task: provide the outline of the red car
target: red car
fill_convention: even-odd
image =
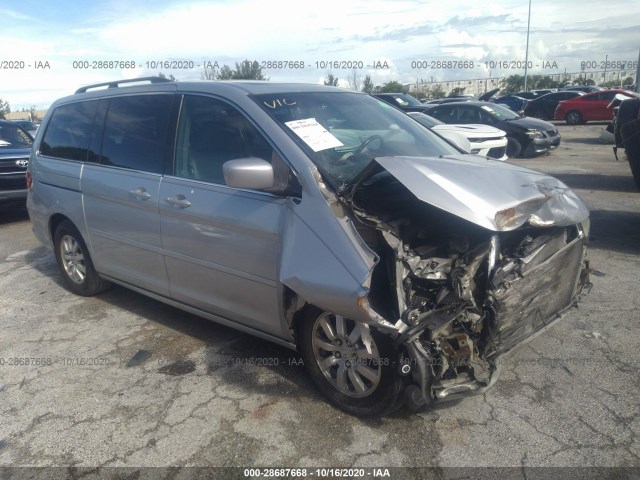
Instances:
[[[588,121],[601,120],[611,120],[613,116],[613,110],[607,107],[616,94],[621,94],[631,97],[638,97],[636,93],[630,91],[617,89],[599,91],[580,96],[560,102],[556,108],[554,116],[555,120],[565,120],[567,124],[575,125],[584,123]]]

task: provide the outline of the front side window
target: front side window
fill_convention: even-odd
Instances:
[[[164,158],[168,151],[167,146],[170,141],[169,134],[169,127],[173,95],[163,94],[154,94],[150,95],[135,95],[111,98],[106,119],[102,144],[101,163],[104,164],[153,173],[162,173]]]
[[[459,115],[458,119],[459,123],[468,124],[474,123],[478,123],[481,121],[479,113],[481,113],[478,110],[472,107],[460,106],[458,109],[458,115]]]
[[[210,97],[186,95],[183,101],[179,122],[176,152],[175,174],[179,177],[186,178],[224,185],[223,165],[227,160],[253,157],[262,159],[271,163],[274,153],[273,149],[256,128],[244,115],[231,105]]]
[[[56,108],[49,122],[40,147],[40,153],[43,155],[70,160],[85,161],[95,159],[96,152],[89,152],[89,143],[92,131],[94,119],[98,101],[87,101],[62,105]]]

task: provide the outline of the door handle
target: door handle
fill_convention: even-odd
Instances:
[[[180,194],[173,197],[169,197],[164,200],[171,205],[176,206],[180,208],[186,208],[190,206],[191,206],[191,202],[187,200],[184,196]]]
[[[148,200],[152,196],[142,187],[129,191],[129,195],[140,200]]]

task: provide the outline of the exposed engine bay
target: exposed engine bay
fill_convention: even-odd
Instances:
[[[541,227],[524,224],[510,231],[493,231],[417,199],[401,182],[383,172],[362,183],[347,200],[355,215],[357,229],[364,242],[380,257],[371,276],[369,299],[371,307],[386,319],[398,318],[397,332],[391,332],[400,355],[400,372],[412,380],[404,393],[409,406],[417,408],[433,401],[456,398],[463,394],[483,391],[495,380],[499,365],[498,358],[545,328],[574,302],[582,287],[588,284],[588,275],[583,265],[589,224]]]

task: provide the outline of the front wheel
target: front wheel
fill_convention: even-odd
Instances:
[[[102,279],[95,270],[86,245],[81,235],[75,226],[68,220],[64,220],[56,229],[54,235],[54,247],[57,263],[66,287],[74,293],[84,296],[92,296],[108,288],[110,283]]]
[[[512,137],[507,137],[507,142],[506,153],[508,157],[513,158],[518,157],[522,151],[522,147],[519,141]]]
[[[330,402],[339,408],[353,415],[365,417],[377,416],[389,413],[401,405],[399,401],[402,388],[402,381],[395,364],[396,357],[391,338],[360,323],[329,312],[314,310],[307,312],[306,318],[301,319],[299,346],[305,365],[313,381]]]

